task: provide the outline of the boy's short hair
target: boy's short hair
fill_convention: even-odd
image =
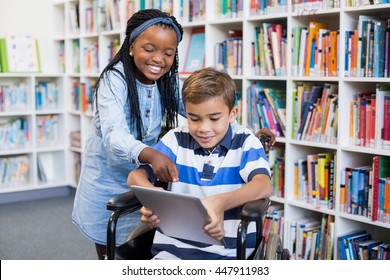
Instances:
[[[207,67],[194,72],[184,81],[182,91],[182,97],[184,105],[187,102],[194,104],[199,104],[210,99],[214,97],[221,97],[230,110],[232,110],[235,104],[236,94],[236,86],[232,78],[225,71],[221,71],[216,69],[212,67]]]

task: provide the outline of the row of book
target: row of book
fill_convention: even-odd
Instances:
[[[51,81],[39,81],[35,86],[35,90],[36,110],[50,110],[57,109],[59,104],[59,94],[58,87],[56,83]]]
[[[336,178],[335,172],[336,158],[336,154],[332,153],[320,153],[316,154],[309,154],[305,157],[298,159],[294,164],[294,198],[312,205],[318,207],[330,209],[334,209],[336,194],[336,184],[335,186]]]
[[[17,73],[23,73],[27,72],[32,73],[41,72],[40,66],[39,53],[38,42],[34,36],[30,33],[25,33],[7,32],[4,37],[0,38],[0,72],[6,73],[10,72]]]
[[[278,198],[283,198],[284,196],[285,180],[284,182],[285,170],[285,150],[283,145],[276,145],[271,149],[267,152],[268,160],[271,172],[271,181],[273,188],[273,196],[280,197]]]
[[[5,84],[0,84],[0,112],[13,112],[26,110],[28,105],[27,100],[27,88],[24,82],[19,83]]]
[[[376,87],[376,91],[372,92],[360,92],[355,95],[353,100],[350,101],[350,116],[349,131],[350,145],[367,147],[379,149],[390,149],[390,84],[378,84]]]
[[[345,60],[344,77],[390,77],[390,57],[389,53],[390,43],[390,19],[386,19],[375,16],[359,15],[358,22],[356,28],[345,32]]]
[[[388,0],[347,0],[346,5],[349,7],[353,7],[366,6],[375,5],[386,4],[390,3],[390,1]]]
[[[60,115],[54,115],[48,114],[50,115],[36,116],[36,133],[37,145],[41,147],[45,147],[49,146],[58,145],[62,139],[61,134],[61,119]]]
[[[250,3],[250,15],[255,16],[262,15],[266,15],[278,13],[282,13],[287,12],[287,1],[285,0],[278,0],[274,1],[268,0],[251,0]]]
[[[248,119],[249,127],[256,131],[262,127],[266,127],[268,128],[279,137],[285,136],[286,130],[286,94],[285,89],[267,87],[263,87],[261,84],[256,82],[251,85],[247,90],[248,98]]]
[[[69,24],[69,29],[71,34],[80,34],[81,30],[86,33],[94,33],[104,31],[116,30],[120,30],[121,26],[120,15],[120,0],[93,0],[85,3],[84,7],[84,11],[80,11],[80,5],[78,2],[70,3],[68,12]],[[85,17],[84,26],[81,26],[80,17],[80,13],[84,13]]]
[[[242,124],[242,107],[242,92],[240,91],[236,91],[236,94],[235,105],[237,108],[237,117],[236,119],[239,124]]]
[[[94,74],[99,73],[99,44],[97,43],[92,43],[87,46],[84,47],[83,51],[84,67],[84,71],[89,74]]]
[[[72,62],[71,71],[73,71],[73,73],[80,73],[81,66],[80,65],[80,40],[78,39],[74,39],[71,44],[72,54]]]
[[[73,171],[74,177],[76,184],[78,183],[81,171],[81,154],[76,152],[74,152],[73,155]]]
[[[263,225],[263,232],[265,247],[267,246],[267,242],[269,237],[271,234],[275,234],[281,237],[283,244],[284,226],[285,222],[283,205],[279,204],[274,204],[276,205],[270,205],[264,218]]]
[[[308,82],[298,82],[293,89],[293,106],[292,110],[293,114],[293,133],[292,138],[299,140],[336,144],[337,142],[337,130],[338,124],[337,120],[338,110],[338,88],[337,84],[325,83],[321,85]]]
[[[281,24],[267,23],[263,21],[262,26],[255,27],[254,32],[254,40],[252,43],[252,71],[254,75],[271,76],[282,76],[286,75],[286,66],[287,60],[286,58],[288,53],[286,34],[287,34],[286,27]]]
[[[222,42],[215,44],[215,57],[216,59],[215,64],[216,68],[220,70],[224,70],[230,75],[242,75],[242,54],[243,56],[242,47],[242,30],[228,30],[228,38]]]
[[[206,17],[206,0],[181,0],[179,6],[180,4],[179,11],[179,19],[178,17],[179,22],[183,23],[190,22],[194,22],[204,20]]]
[[[293,114],[293,133],[292,137],[297,140],[301,140],[333,144],[337,144],[338,112],[338,84],[325,83],[321,85],[308,82],[298,82],[293,89],[293,106],[292,110]]]
[[[126,0],[126,14],[127,18],[130,18],[132,14],[138,11],[138,10],[149,9],[153,8],[156,9],[173,14],[173,0]]]
[[[99,73],[99,57],[100,45],[97,43],[92,42],[83,47],[83,71],[89,74],[94,74]],[[80,65],[80,39],[74,39],[71,44],[72,52],[72,61],[71,70],[75,73],[80,73],[81,66]],[[120,47],[120,43],[118,39],[113,39],[106,44],[106,49],[102,50],[107,52],[107,62],[112,60],[118,51]],[[59,66],[59,70],[61,73],[65,72],[65,66],[64,43],[59,41],[58,50]]]
[[[292,34],[292,72],[293,76],[304,77],[304,76],[321,77],[337,77],[339,72],[339,60],[338,55],[339,35],[339,31],[328,29],[328,24],[323,22],[311,21],[308,26],[300,25],[293,27]]]
[[[244,1],[242,0],[216,0],[215,3],[215,9],[214,11],[218,18],[231,18],[242,17],[243,15],[243,5]]]
[[[40,156],[38,154],[37,159],[37,169],[38,181],[41,183],[46,183],[48,181],[47,176],[42,160]]]
[[[0,188],[3,187],[19,186],[27,184],[29,182],[30,170],[30,158],[26,155],[20,155],[22,156],[4,157],[0,157]]]
[[[292,4],[292,11],[297,12],[300,16],[307,15],[313,15],[318,11],[320,11],[335,8],[339,8],[340,6],[340,1],[338,0],[319,0],[315,1],[303,0],[294,0]]]
[[[9,119],[4,119],[0,120],[0,140],[1,146],[0,150],[11,150],[27,148],[30,144],[30,130],[28,120],[25,118],[13,118]]]
[[[81,132],[78,130],[74,131],[71,131],[70,134],[70,143],[71,147],[80,148],[81,148]]]
[[[88,113],[93,113],[93,107],[94,89],[96,84],[96,80],[86,80],[85,82],[81,82],[77,80],[73,82],[72,87],[72,109],[76,111],[80,111]]]
[[[284,247],[288,249],[290,253],[290,260],[329,260],[333,259],[334,243],[334,216],[326,214],[322,214],[322,218],[302,218],[291,220],[286,220],[286,240],[284,240]]]
[[[384,223],[390,223],[390,157],[382,156],[373,156],[372,163],[364,165],[354,165],[345,167],[341,170],[340,185],[340,212],[356,215],[364,216],[373,221],[378,221]]]
[[[365,230],[355,230],[339,236],[338,236],[337,240],[338,246],[338,258],[341,260],[390,260],[390,244],[373,238],[371,233],[370,233]]]

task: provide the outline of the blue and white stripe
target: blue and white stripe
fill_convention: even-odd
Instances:
[[[265,174],[270,176],[270,171],[265,152],[260,142],[250,130],[235,124],[233,130],[231,126],[221,142],[211,154],[200,146],[190,135],[187,126],[182,126],[168,132],[154,148],[170,157],[177,165],[179,172],[179,182],[170,184],[170,191],[194,195],[201,198],[223,192],[228,192],[236,190],[249,181],[257,174]],[[181,259],[234,259],[236,255],[236,243],[237,227],[240,221],[239,207],[225,212],[225,222],[224,220],[226,246],[209,245],[189,242],[169,237],[157,230],[152,251],[156,258],[166,258],[173,255]],[[247,256],[253,251],[255,239],[255,226],[251,224],[248,229],[248,245]],[[214,166],[212,179],[208,180],[202,179],[202,172],[205,162]],[[152,173],[149,166],[143,166],[148,172],[152,177]],[[168,254],[162,253],[165,250]]]

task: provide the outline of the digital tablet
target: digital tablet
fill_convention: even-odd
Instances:
[[[199,198],[191,195],[175,193],[168,191],[160,190],[151,188],[131,185],[131,188],[141,203],[143,205],[153,211],[160,218],[160,228],[163,233],[169,236],[177,238],[200,242],[208,244],[223,245],[223,240],[219,241],[214,239],[205,233],[203,229],[204,225],[207,224],[210,219],[206,209]]]

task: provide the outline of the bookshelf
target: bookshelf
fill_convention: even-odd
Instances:
[[[64,171],[64,164],[66,156],[66,144],[63,140],[64,134],[65,113],[63,92],[61,89],[63,76],[57,75],[35,74],[15,74],[1,73],[0,82],[3,104],[0,111],[0,127],[2,142],[0,150],[0,168],[2,177],[0,193],[7,193],[56,187],[63,186],[67,179]]]
[[[238,90],[242,92],[243,104],[242,124],[250,127],[250,122],[247,90],[254,82],[265,88],[277,88],[285,91],[286,99],[286,132],[284,137],[277,137],[278,146],[284,148],[285,152],[284,165],[284,183],[282,195],[275,195],[271,198],[274,204],[284,208],[284,229],[283,238],[286,245],[289,235],[286,229],[293,220],[309,217],[319,220],[326,214],[334,219],[334,248],[331,254],[333,259],[339,258],[337,237],[354,230],[364,229],[373,234],[375,238],[389,242],[390,224],[372,220],[364,216],[349,214],[341,210],[340,195],[341,171],[350,165],[371,165],[373,157],[377,155],[390,156],[390,151],[379,148],[373,148],[351,145],[349,138],[349,103],[359,91],[375,91],[377,84],[390,83],[390,78],[346,77],[343,71],[345,62],[343,58],[345,42],[344,34],[348,30],[352,30],[357,27],[358,19],[361,14],[381,17],[387,19],[390,8],[389,4],[359,6],[355,7],[349,6],[347,1],[334,2],[337,7],[331,8],[326,8],[319,2],[310,6],[293,6],[289,0],[287,6],[280,5],[255,12],[251,11],[250,3],[255,1],[243,1],[242,12],[228,12],[220,10],[223,5],[217,6],[217,1],[209,1],[205,2],[206,15],[202,19],[191,21],[181,20],[185,32],[184,39],[180,47],[180,58],[185,57],[188,44],[186,40],[194,28],[204,27],[205,31],[206,66],[218,66],[216,62],[215,45],[227,39],[229,30],[242,30],[242,75],[231,74],[237,85]],[[293,92],[299,83],[328,84],[335,85],[338,90],[338,121],[337,138],[332,142],[297,140],[293,135],[294,129],[292,121],[294,117],[293,106]],[[339,53],[338,62],[339,71],[335,74],[330,72],[327,76],[316,75],[310,76],[299,76],[294,74],[292,65],[293,61],[290,53],[293,42],[292,36],[293,28],[298,25],[308,26],[311,21],[326,22],[329,30],[340,32],[338,45]],[[317,205],[295,197],[294,190],[294,163],[310,154],[319,154],[322,153],[331,153],[335,155],[334,159],[335,169],[334,173],[335,181],[334,206],[330,207]],[[254,30],[265,23],[280,24],[286,31],[287,50],[285,60],[285,71],[280,71],[280,75],[261,75],[252,68],[251,45],[254,40]],[[187,74],[181,76],[184,80]]]
[[[387,19],[390,11],[390,4],[349,6],[347,1],[340,1],[338,6],[330,9],[323,7],[318,3],[308,6],[293,6],[289,0],[286,6],[282,4],[275,7],[251,7],[252,1],[241,1],[244,5],[233,12],[227,10],[224,5],[216,5],[218,0],[202,1],[204,13],[199,13],[197,17],[190,18],[180,6],[180,1],[163,1],[182,24],[185,33],[179,49],[180,67],[183,73],[191,32],[196,28],[205,28],[205,66],[216,66],[215,46],[227,40],[229,31],[234,30],[242,30],[242,63],[241,72],[231,73],[238,89],[242,94],[243,113],[241,117],[243,125],[250,126],[247,88],[256,83],[262,87],[278,89],[285,92],[286,100],[286,121],[285,135],[277,138],[277,143],[285,152],[283,167],[284,185],[278,195],[271,196],[274,206],[284,209],[284,227],[283,238],[286,243],[289,236],[286,229],[293,220],[310,217],[320,220],[325,213],[334,219],[334,238],[354,230],[364,229],[370,232],[376,238],[390,243],[390,224],[371,220],[365,216],[349,214],[341,210],[340,197],[341,171],[349,166],[371,164],[373,157],[378,155],[390,157],[390,151],[382,148],[351,145],[349,133],[349,111],[350,103],[360,91],[375,91],[378,84],[390,83],[390,78],[356,77],[346,77],[343,70],[346,62],[342,57],[345,51],[345,31],[356,29],[359,15],[379,16]],[[112,1],[108,3],[118,4],[120,13],[110,15],[118,20],[111,26],[106,26],[107,18],[101,19],[93,17],[96,24],[91,25],[89,11],[105,1],[81,0],[63,0],[52,2],[54,36],[51,46],[55,63],[51,74],[0,74],[0,84],[22,83],[26,85],[27,100],[25,109],[0,112],[0,119],[2,123],[11,119],[23,119],[31,126],[30,140],[25,146],[14,149],[0,149],[0,158],[26,156],[30,170],[27,179],[16,187],[1,188],[0,193],[68,185],[76,187],[84,145],[91,128],[92,110],[88,104],[80,103],[80,93],[88,93],[87,88],[91,87],[102,69],[109,60],[113,47],[123,40],[123,31],[128,17],[142,6],[147,1]],[[338,116],[337,139],[332,143],[308,140],[297,140],[294,134],[293,94],[300,83],[332,84],[338,87]],[[339,30],[339,72],[334,76],[297,76],[293,70],[293,58],[290,54],[293,43],[292,37],[294,28],[299,25],[308,26],[311,21],[327,22],[329,30]],[[334,153],[335,172],[334,208],[322,207],[294,197],[294,164],[307,155],[327,152]],[[251,49],[255,30],[264,23],[280,24],[285,30],[287,50],[284,60],[285,70],[280,71],[280,75],[262,75],[253,66]],[[35,87],[40,81],[53,81],[58,87],[59,98],[58,107],[45,110],[36,110]],[[36,126],[41,118],[48,115],[57,116],[60,126],[61,141],[51,145],[39,144]],[[39,182],[38,169],[39,161],[46,165],[47,183]],[[337,241],[334,241],[333,259],[339,258]],[[77,17],[74,12],[78,6],[79,12],[79,25],[75,24]],[[181,78],[185,79],[189,74],[181,74]],[[71,132],[76,138],[70,138]]]

